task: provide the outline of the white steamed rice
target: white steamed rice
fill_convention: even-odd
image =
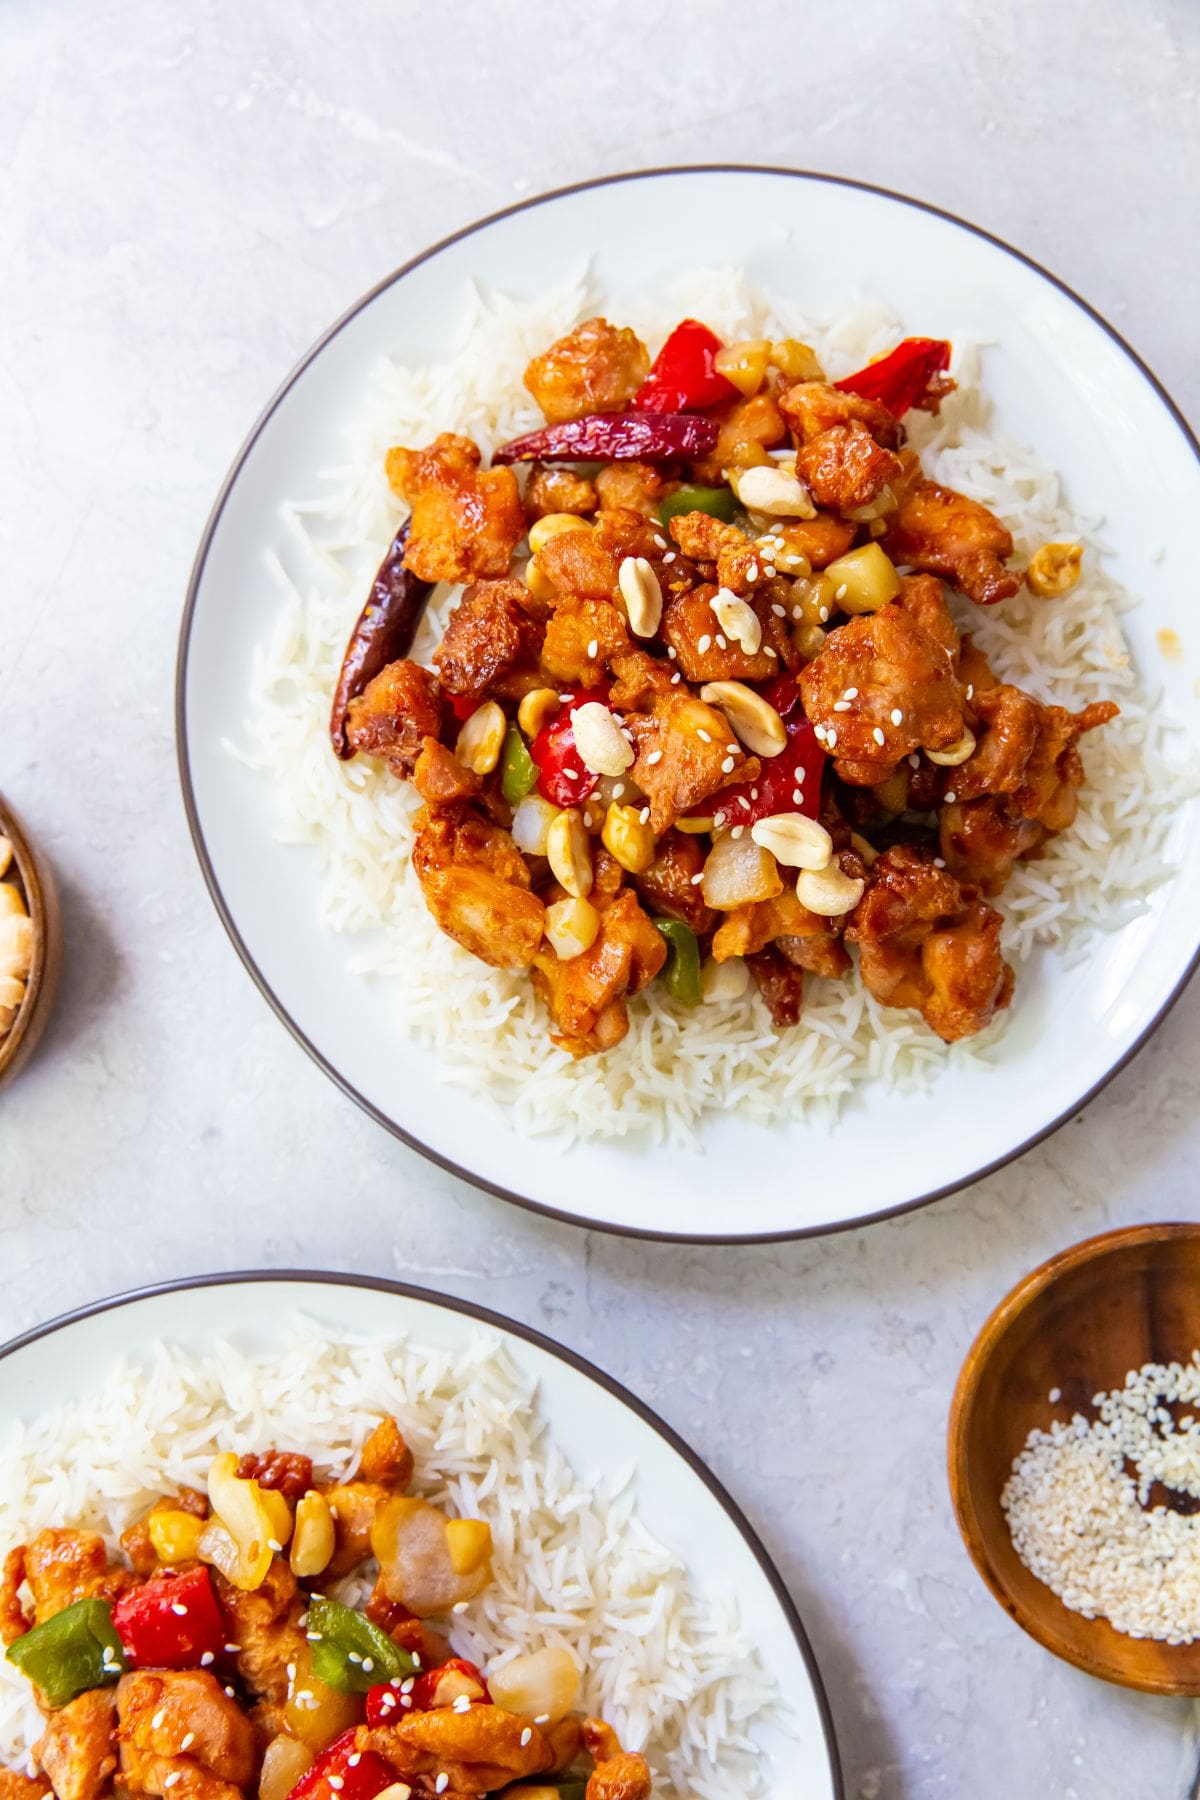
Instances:
[[[738,1625],[736,1600],[714,1602],[696,1593],[678,1559],[641,1526],[629,1468],[586,1479],[566,1463],[538,1409],[536,1394],[495,1339],[481,1332],[467,1352],[429,1349],[404,1340],[330,1338],[310,1322],[299,1320],[284,1349],[255,1355],[221,1342],[202,1357],[163,1344],[113,1370],[96,1390],[19,1426],[0,1450],[0,1554],[46,1526],[67,1524],[99,1530],[112,1541],[163,1492],[203,1483],[213,1454],[277,1446],[311,1453],[321,1474],[342,1475],[354,1469],[363,1441],[383,1413],[395,1413],[416,1455],[415,1489],[456,1515],[487,1518],[495,1542],[495,1581],[450,1627],[455,1652],[494,1669],[521,1652],[551,1645],[569,1649],[583,1669],[583,1705],[607,1718],[630,1748],[643,1748],[656,1772],[656,1792],[680,1800],[726,1800],[765,1792],[752,1733],[757,1722],[788,1723],[772,1682]],[[0,1764],[21,1768],[44,1724],[25,1678],[0,1658]]]
[[[409,1033],[435,1051],[442,1076],[493,1098],[516,1128],[531,1133],[687,1141],[704,1114],[735,1106],[741,1118],[764,1121],[803,1111],[830,1120],[854,1088],[871,1079],[906,1088],[928,1085],[946,1064],[983,1063],[1005,1024],[948,1050],[914,1013],[882,1009],[857,979],[808,982],[802,1026],[778,1036],[757,993],[690,1011],[676,1007],[657,985],[633,1003],[630,1036],[613,1051],[577,1063],[549,1043],[547,1017],[526,975],[488,970],[444,935],[429,916],[408,858],[416,793],[382,768],[335,762],[326,737],[329,706],[348,632],[401,513],[384,477],[384,452],[393,443],[422,444],[446,428],[472,435],[484,450],[541,420],[520,379],[529,357],[601,304],[581,277],[534,304],[476,297],[464,343],[449,363],[420,369],[387,359],[376,368],[341,464],[322,475],[315,495],[287,507],[289,549],[269,561],[280,592],[277,627],[257,658],[247,759],[275,783],[282,838],[316,847],[322,874],[320,916],[330,931],[364,935],[354,971],[378,979],[377,1004],[397,1009]],[[1082,520],[1065,502],[1060,482],[1030,451],[992,431],[976,353],[968,347],[954,366],[960,387],[936,419],[915,414],[909,433],[929,472],[990,505],[1011,527],[1022,559],[1046,540],[1081,538],[1087,546],[1083,578],[1068,597],[1047,604],[1024,592],[993,610],[955,604],[1000,674],[1049,701],[1076,708],[1094,699],[1115,698],[1122,717],[1082,741],[1087,778],[1076,823],[1038,861],[1020,864],[1002,899],[1005,951],[1020,973],[1037,951],[1083,956],[1092,932],[1117,928],[1141,911],[1147,894],[1171,872],[1164,852],[1174,805],[1196,785],[1167,755],[1168,728],[1133,667],[1119,618],[1132,602],[1102,568],[1098,521]],[[815,319],[750,289],[737,271],[721,268],[687,277],[652,306],[607,305],[655,345],[680,315],[694,311],[727,337],[796,335],[814,344],[831,375],[842,374],[894,343],[900,328],[884,306],[866,304],[835,320]],[[439,588],[413,655],[427,661],[458,590]]]

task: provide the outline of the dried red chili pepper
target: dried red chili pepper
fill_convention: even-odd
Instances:
[[[944,373],[949,366],[952,345],[949,341],[924,338],[909,338],[902,341],[893,351],[833,384],[839,389],[878,402],[898,418],[914,406],[936,411],[941,398],[955,386]]]
[[[736,387],[715,369],[714,358],[723,347],[722,341],[708,326],[691,318],[682,321],[668,337],[632,405],[650,411],[683,412],[710,407],[737,396]]]
[[[330,732],[334,753],[344,761],[354,754],[345,734],[349,704],[387,664],[405,657],[412,645],[432,587],[403,566],[411,523],[407,520],[397,533],[374,578],[368,599],[349,638],[331,710]]]
[[[775,757],[764,758],[757,779],[721,790],[712,798],[713,812],[723,814],[725,822],[749,826],[761,819],[794,812],[816,819],[819,812],[821,783],[826,757],[802,708],[798,686],[793,676],[782,676],[758,690],[783,720],[788,742]]]
[[[632,409],[622,413],[598,413],[551,425],[504,444],[493,453],[494,465],[523,461],[640,460],[653,463],[705,457],[716,445],[719,429],[716,421],[696,414]]]

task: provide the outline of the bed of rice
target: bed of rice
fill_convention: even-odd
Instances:
[[[495,1541],[494,1584],[450,1624],[455,1651],[494,1669],[520,1652],[550,1644],[573,1651],[583,1671],[583,1704],[608,1718],[631,1748],[644,1748],[656,1771],[656,1792],[682,1800],[720,1800],[765,1792],[751,1732],[757,1720],[787,1721],[769,1678],[738,1627],[735,1599],[719,1605],[697,1595],[678,1559],[640,1525],[629,1468],[586,1477],[569,1466],[539,1413],[536,1395],[494,1338],[481,1332],[466,1354],[376,1338],[332,1342],[310,1322],[298,1321],[284,1349],[254,1355],[223,1342],[201,1357],[164,1344],[116,1368],[97,1390],[20,1426],[0,1451],[0,1554],[43,1527],[68,1523],[100,1530],[113,1539],[159,1495],[183,1484],[202,1485],[213,1454],[278,1446],[311,1453],[321,1474],[352,1471],[364,1439],[383,1412],[396,1414],[417,1458],[414,1488],[455,1515],[487,1518]],[[0,1659],[0,1764],[20,1768],[44,1725],[24,1677]]]
[[[687,1141],[705,1112],[736,1106],[741,1117],[764,1121],[801,1110],[830,1120],[857,1085],[872,1079],[903,1087],[927,1085],[948,1062],[984,1061],[1005,1023],[949,1051],[914,1014],[879,1008],[856,978],[808,983],[803,1026],[779,1036],[757,994],[688,1012],[674,1006],[657,985],[633,1004],[630,1036],[613,1052],[577,1063],[549,1043],[546,1016],[525,976],[487,970],[440,932],[428,914],[409,861],[414,790],[361,759],[339,766],[327,746],[328,709],[347,635],[401,513],[383,475],[384,452],[391,443],[421,444],[444,428],[465,431],[484,449],[541,421],[520,379],[529,357],[602,303],[581,278],[534,305],[476,297],[464,345],[447,364],[413,369],[394,359],[380,362],[348,438],[346,459],[286,510],[289,548],[269,561],[279,588],[278,624],[257,660],[248,744],[236,750],[275,782],[282,838],[316,847],[321,864],[321,918],[331,931],[365,934],[352,969],[380,979],[378,1003],[398,1009],[409,1032],[435,1050],[443,1077],[492,1096],[517,1128],[532,1133]],[[1168,756],[1168,728],[1134,670],[1120,620],[1131,601],[1104,571],[1099,526],[1068,508],[1059,479],[1029,451],[990,430],[977,353],[960,349],[954,371],[961,386],[936,419],[914,414],[910,434],[927,470],[990,505],[1011,526],[1021,558],[1049,539],[1080,538],[1087,544],[1083,579],[1068,597],[1048,604],[1023,592],[996,609],[959,608],[999,673],[1047,700],[1076,708],[1093,699],[1116,698],[1122,717],[1082,742],[1088,778],[1076,823],[1040,860],[1020,865],[1001,902],[1006,952],[1019,970],[1046,947],[1078,957],[1094,931],[1116,929],[1139,911],[1148,892],[1169,873],[1164,851],[1174,803],[1196,785]],[[611,316],[636,325],[653,348],[679,316],[694,311],[727,337],[794,335],[813,343],[834,377],[894,343],[899,325],[882,305],[863,305],[834,321],[813,318],[750,289],[736,270],[716,269],[689,276],[650,307],[606,301]],[[458,590],[439,589],[414,655],[427,661]]]

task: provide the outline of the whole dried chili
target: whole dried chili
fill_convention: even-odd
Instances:
[[[330,735],[335,754],[344,761],[354,754],[345,734],[349,704],[386,665],[404,657],[411,647],[433,585],[418,578],[403,565],[411,523],[407,520],[397,533],[374,578],[369,595],[348,642],[331,710]]]
[[[583,461],[636,460],[657,463],[704,457],[714,449],[720,431],[716,420],[690,413],[631,409],[621,413],[597,413],[552,425],[505,443],[494,452],[493,463],[502,464],[523,461]]]
[[[942,397],[953,388],[953,383],[944,373],[948,370],[952,346],[949,341],[924,338],[909,338],[902,341],[894,350],[856,372],[834,383],[839,390],[855,394],[883,405],[897,418],[913,407],[927,407],[935,412]]]

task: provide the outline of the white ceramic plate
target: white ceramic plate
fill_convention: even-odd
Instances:
[[[380,992],[346,970],[354,945],[319,928],[314,865],[305,852],[275,841],[271,785],[230,758],[221,741],[242,734],[254,651],[271,630],[272,588],[262,577],[264,551],[282,545],[281,500],[310,489],[359,403],[373,362],[398,350],[414,361],[448,355],[460,328],[469,280],[532,298],[590,256],[602,289],[628,290],[631,267],[647,292],[701,262],[739,263],[764,287],[795,291],[820,312],[865,295],[886,298],[912,330],[988,343],[987,386],[1001,428],[1036,446],[1087,512],[1104,514],[1114,576],[1146,601],[1126,622],[1141,666],[1165,688],[1164,704],[1193,733],[1200,708],[1190,674],[1158,655],[1154,631],[1167,626],[1194,640],[1194,521],[1200,514],[1200,449],[1162,389],[1111,329],[1057,281],[1008,247],[954,218],[897,196],[820,176],[751,169],[689,169],[618,178],[534,200],[460,233],[393,275],[329,331],[276,396],[236,461],[202,541],[184,618],[178,678],[178,732],[184,788],[195,841],[215,903],[246,965],[285,1023],[334,1079],[379,1120],[427,1156],[506,1197],[583,1222],[630,1233],[712,1239],[779,1237],[849,1225],[940,1196],[1013,1157],[1075,1112],[1134,1052],[1180,992],[1197,956],[1200,841],[1194,806],[1178,817],[1170,849],[1182,873],[1155,894],[1145,915],[1102,941],[1086,961],[1068,970],[1049,956],[1023,972],[1009,1025],[987,1073],[950,1071],[926,1097],[864,1090],[831,1134],[785,1119],[773,1130],[744,1126],[730,1113],[707,1124],[697,1153],[590,1145],[564,1158],[559,1146],[512,1133],[492,1108],[438,1082],[427,1052],[405,1040]]]
[[[606,1466],[634,1466],[639,1510],[645,1525],[684,1561],[703,1596],[736,1595],[743,1625],[792,1705],[795,1735],[764,1729],[760,1741],[770,1800],[837,1800],[844,1794],[836,1747],[820,1677],[799,1617],[766,1553],[737,1507],[688,1446],[635,1397],[598,1369],[523,1326],[458,1300],[370,1278],[282,1272],[204,1277],[119,1297],[48,1323],[0,1348],[0,1439],[15,1423],[63,1401],[83,1398],[115,1362],[164,1338],[201,1354],[219,1338],[251,1351],[282,1345],[290,1321],[301,1313],[340,1334],[404,1335],[438,1349],[467,1348],[482,1324],[497,1334],[517,1367],[538,1382],[541,1407],[556,1442],[582,1477],[596,1470],[596,1445],[604,1445]]]

